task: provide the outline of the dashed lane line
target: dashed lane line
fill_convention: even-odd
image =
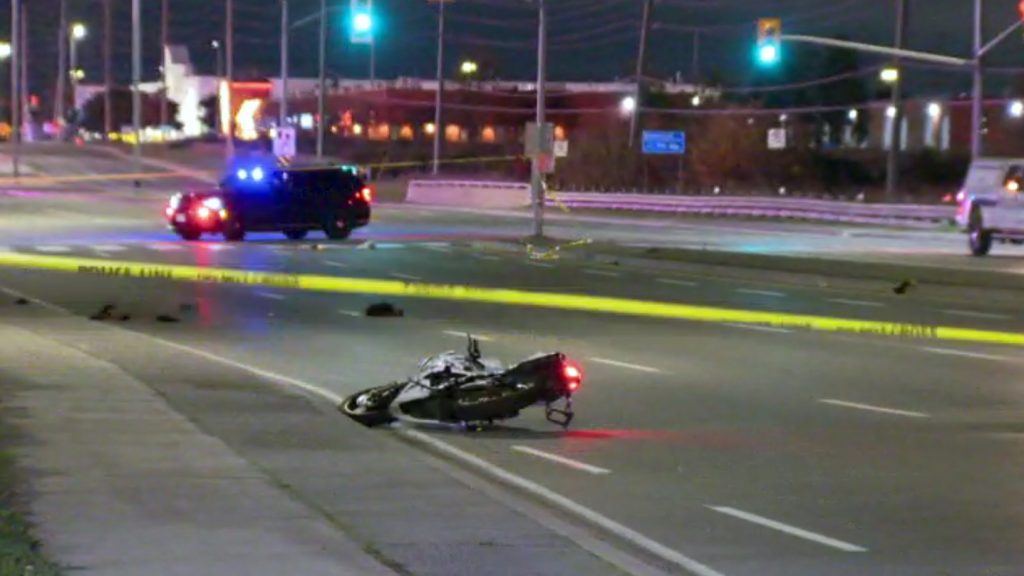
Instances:
[[[604,475],[611,474],[612,470],[592,465],[579,461],[529,447],[520,445],[514,445],[509,448],[514,451],[530,455],[566,466],[573,469],[596,475]]]

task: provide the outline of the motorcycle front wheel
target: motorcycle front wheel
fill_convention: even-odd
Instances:
[[[338,408],[344,414],[364,426],[373,427],[390,423],[395,420],[389,410],[390,405],[405,384],[397,383],[372,388],[356,393],[347,397]]]

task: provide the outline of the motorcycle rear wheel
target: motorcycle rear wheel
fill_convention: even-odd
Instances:
[[[388,409],[391,402],[404,384],[398,383],[375,387],[358,392],[347,397],[337,408],[344,414],[359,423],[367,427],[374,427],[390,423],[395,420]],[[371,396],[360,405],[359,399],[367,395]]]

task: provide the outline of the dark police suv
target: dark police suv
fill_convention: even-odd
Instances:
[[[313,229],[323,230],[329,239],[346,239],[354,229],[369,224],[372,192],[351,166],[280,167],[257,164],[233,169],[215,190],[175,194],[164,209],[170,228],[186,240],[197,240],[204,234],[222,234],[228,241],[242,241],[247,232],[282,231],[288,239],[298,240],[303,238]]]

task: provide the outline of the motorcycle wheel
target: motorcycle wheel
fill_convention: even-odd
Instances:
[[[517,416],[520,410],[533,404],[539,400],[539,394],[536,385],[525,388],[492,387],[460,391],[454,401],[454,414],[458,420],[471,423],[507,419]]]
[[[404,385],[399,383],[376,387],[361,391],[347,397],[338,408],[344,414],[364,426],[373,427],[390,423],[395,420],[388,410],[391,402]],[[359,402],[360,398],[370,395],[363,403]]]

